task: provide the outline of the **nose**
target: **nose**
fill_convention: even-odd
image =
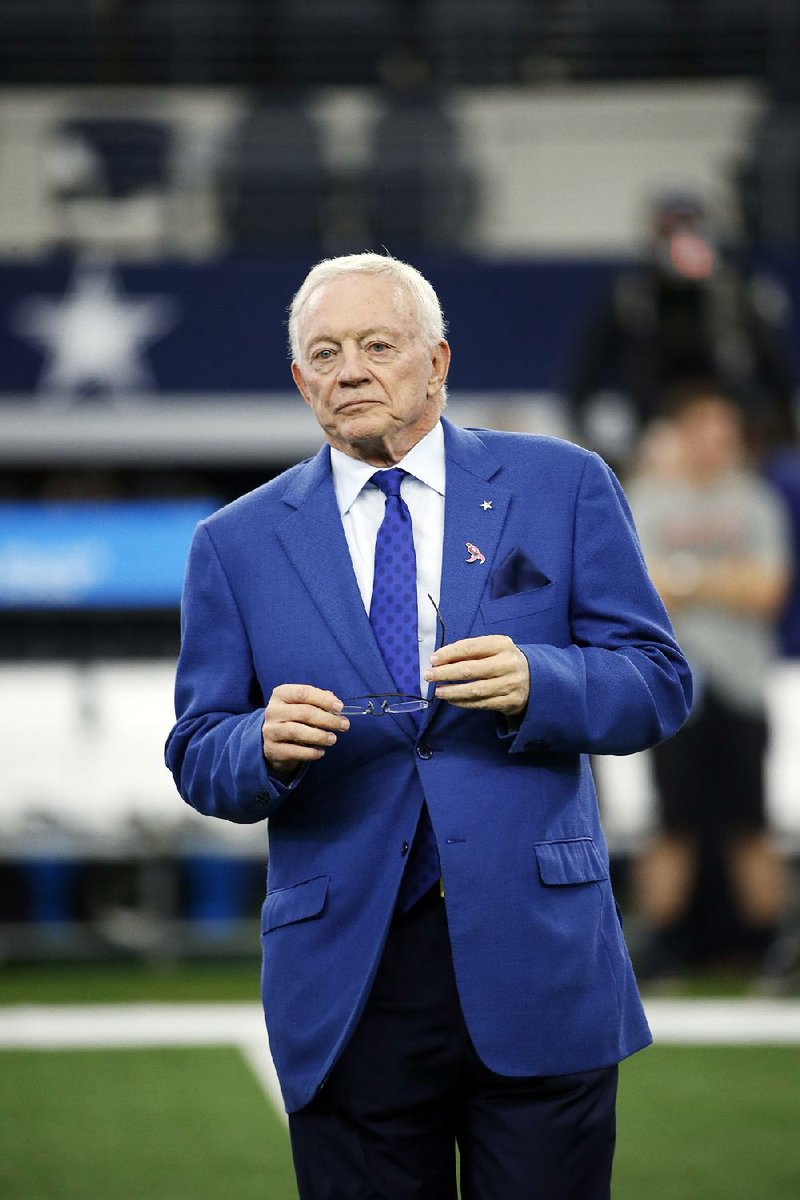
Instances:
[[[343,386],[355,386],[366,381],[369,376],[362,353],[361,349],[356,343],[346,342],[342,345],[338,378],[339,384]]]

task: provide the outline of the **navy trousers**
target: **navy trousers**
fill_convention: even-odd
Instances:
[[[461,1200],[608,1200],[615,1138],[616,1066],[580,1074],[540,1077],[508,1077],[497,1075],[480,1062],[468,1035],[457,995],[444,904],[436,887],[409,911],[395,915],[370,997],[355,1032],[323,1087],[309,1105],[289,1116],[290,1132],[300,1200],[456,1200],[456,1144],[459,1152]]]

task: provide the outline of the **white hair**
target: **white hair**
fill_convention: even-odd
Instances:
[[[292,359],[300,359],[299,324],[303,310],[311,295],[320,286],[335,278],[358,273],[382,276],[389,279],[410,298],[416,311],[419,333],[427,348],[432,349],[445,338],[446,326],[438,296],[427,279],[411,265],[387,255],[366,252],[321,260],[310,271],[296,293],[289,307],[289,340]]]

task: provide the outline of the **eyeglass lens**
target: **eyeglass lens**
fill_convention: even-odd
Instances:
[[[428,702],[425,698],[402,695],[389,695],[385,696],[377,695],[375,696],[355,697],[344,701],[344,705],[341,711],[341,715],[349,716],[354,715],[380,715],[386,712],[396,714],[422,710],[428,707]]]

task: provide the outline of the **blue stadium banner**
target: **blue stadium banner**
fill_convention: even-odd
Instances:
[[[254,396],[292,392],[287,349],[287,304],[312,263],[285,259],[235,257],[204,262],[169,262],[134,264],[60,259],[41,264],[0,263],[0,397],[72,404],[86,398],[158,397],[161,404],[176,396]],[[500,264],[470,259],[414,260],[437,288],[450,324],[454,356],[450,385],[455,392],[533,391],[557,389],[563,380],[573,345],[584,319],[619,263],[562,260]]]
[[[179,603],[186,560],[195,525],[219,506],[212,498],[186,501],[33,502],[0,504],[0,608],[27,609],[124,609],[173,607]]]

